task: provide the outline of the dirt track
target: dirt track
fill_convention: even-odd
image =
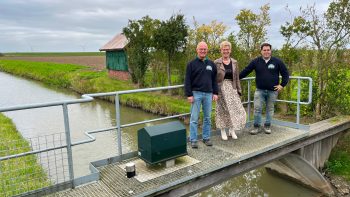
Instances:
[[[52,62],[57,63],[74,64],[92,67],[97,70],[101,70],[105,68],[105,56],[64,56],[62,57],[1,57],[0,59],[4,59],[21,60],[31,61],[38,62]]]

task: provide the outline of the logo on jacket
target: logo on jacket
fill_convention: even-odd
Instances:
[[[212,71],[212,67],[209,65],[207,65],[206,68],[206,70],[208,70]]]
[[[275,65],[271,64],[269,64],[268,67],[268,69],[275,69]]]

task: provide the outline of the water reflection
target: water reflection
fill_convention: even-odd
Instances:
[[[305,188],[293,182],[274,176],[270,174],[263,168],[259,168],[243,174],[243,175],[230,179],[227,181],[213,187],[207,190],[192,196],[195,197],[226,197],[230,196],[235,197],[295,197],[312,197],[321,196],[315,192]]]

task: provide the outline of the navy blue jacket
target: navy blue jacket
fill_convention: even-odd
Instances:
[[[217,72],[216,65],[210,60],[206,58],[204,61],[200,60],[198,57],[188,63],[186,70],[185,83],[185,93],[187,97],[193,96],[192,90],[193,91],[198,91],[212,93],[217,95],[218,93],[218,87],[216,78],[217,74]]]
[[[266,64],[264,59],[261,56],[257,58],[253,60],[252,60],[246,68],[240,72],[239,78],[241,79],[247,76],[248,75],[254,70],[256,74],[256,85],[258,89],[266,90],[270,90],[273,91],[275,86],[279,84],[284,87],[285,86],[286,86],[289,80],[289,74],[287,69],[284,63],[279,59],[275,57],[271,57],[271,58]],[[279,79],[279,74],[280,76],[281,74],[282,78],[281,84]]]

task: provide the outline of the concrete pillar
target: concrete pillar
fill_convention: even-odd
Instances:
[[[319,170],[323,169],[325,163],[328,159],[330,155],[332,148],[336,145],[339,138],[339,137],[344,134],[341,132],[337,134],[324,139],[304,147],[295,152],[295,153],[299,155],[305,159],[310,163],[317,169]]]

